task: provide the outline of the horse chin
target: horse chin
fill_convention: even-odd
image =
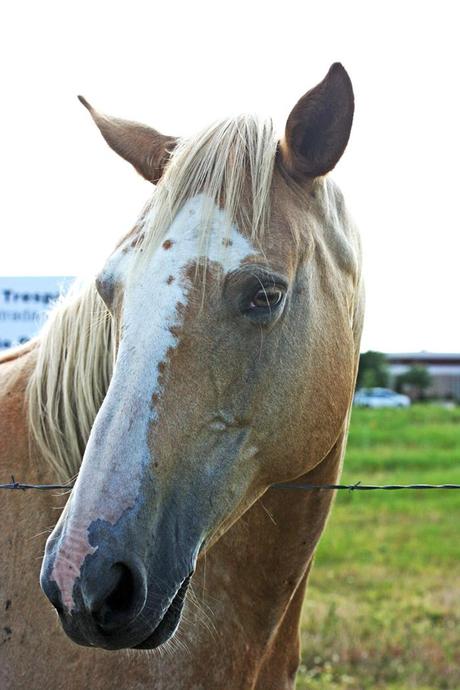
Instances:
[[[149,632],[148,636],[142,639],[141,632],[136,625],[127,630],[117,629],[112,636],[103,633],[92,625],[89,629],[81,628],[72,624],[74,618],[59,612],[59,618],[66,634],[73,642],[86,647],[98,647],[110,651],[117,651],[125,649],[145,650],[158,648],[169,640],[175,633],[179,625],[191,576],[190,574],[183,582],[154,629]],[[142,641],[138,643],[140,637]],[[142,617],[142,611],[139,617]]]
[[[142,642],[133,646],[132,649],[145,650],[159,647],[170,639],[176,631],[179,625],[191,576],[185,579],[165,613],[163,617],[153,632]]]

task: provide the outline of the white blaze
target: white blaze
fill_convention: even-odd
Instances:
[[[109,260],[104,271],[104,277],[123,284],[123,330],[116,364],[107,395],[96,418],[87,446],[79,476],[67,512],[67,522],[56,557],[51,575],[60,588],[64,606],[70,611],[74,608],[73,587],[86,557],[97,549],[89,544],[88,528],[97,519],[115,524],[126,510],[133,507],[140,492],[145,468],[151,461],[148,439],[149,428],[157,413],[151,401],[161,396],[159,365],[167,359],[169,351],[177,346],[178,340],[171,331],[171,327],[180,327],[182,319],[177,309],[178,305],[186,306],[191,285],[185,269],[202,257],[199,241],[204,204],[210,203],[202,195],[187,201],[178,214],[161,244],[149,260],[139,264],[142,268],[138,275],[131,270],[134,251],[129,244],[121,246]],[[212,230],[205,251],[208,261],[220,263],[225,274],[236,270],[246,257],[256,255],[256,250],[234,225],[229,224],[224,211],[215,207],[212,218]]]

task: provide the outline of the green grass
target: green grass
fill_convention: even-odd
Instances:
[[[297,684],[298,690],[454,690],[460,690],[460,491],[439,491],[419,492],[339,492],[328,526],[317,553],[302,616],[302,661]],[[404,410],[354,410],[343,476],[344,482],[387,483],[460,483],[460,409],[447,410],[439,407],[418,405]]]

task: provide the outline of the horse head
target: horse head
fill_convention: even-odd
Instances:
[[[135,226],[110,257],[97,278],[97,289],[111,314],[117,338],[117,355],[111,382],[92,429],[76,484],[48,543],[40,577],[43,590],[57,610],[66,633],[76,642],[108,649],[157,647],[174,634],[197,561],[273,483],[293,480],[316,466],[334,445],[346,419],[352,399],[356,361],[355,320],[356,296],[360,278],[359,243],[338,189],[326,175],[337,163],[348,141],[353,117],[353,91],[346,71],[336,63],[320,84],[304,95],[291,112],[282,141],[277,141],[271,124],[246,115],[218,123],[186,141],[164,136],[149,127],[101,115],[82,99],[109,145],[157,187]]]

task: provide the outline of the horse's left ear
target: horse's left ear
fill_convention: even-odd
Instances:
[[[105,140],[112,149],[131,164],[144,178],[153,183],[157,182],[160,178],[171,153],[177,142],[176,138],[163,135],[148,126],[135,122],[121,119],[99,113],[92,107],[84,97],[78,96],[81,103],[87,108]]]
[[[339,63],[334,63],[322,82],[305,94],[297,103],[288,118],[284,137],[280,143],[280,152],[284,166],[292,176],[299,180],[303,178],[311,178],[323,175],[333,169],[345,150],[350,134],[354,111],[354,97],[351,81],[344,67]]]

